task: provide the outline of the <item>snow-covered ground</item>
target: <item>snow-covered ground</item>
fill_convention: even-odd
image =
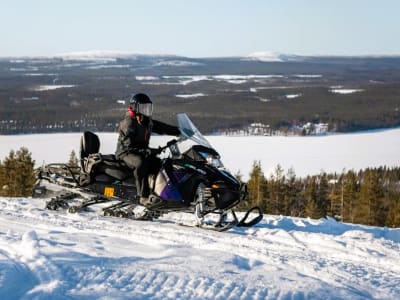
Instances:
[[[263,221],[253,228],[238,228],[223,233],[206,231],[202,229],[180,226],[176,222],[192,222],[191,216],[182,213],[166,215],[156,222],[136,221],[101,216],[95,211],[73,214],[43,209],[46,199],[16,198],[0,198],[0,299],[400,299],[400,229],[379,228],[338,223],[331,219],[312,220],[277,216],[265,216]]]
[[[259,160],[266,175],[270,175],[279,163],[286,171],[292,166],[298,176],[304,176],[318,174],[322,170],[326,172],[340,172],[352,169],[357,170],[369,167],[376,167],[385,165],[391,167],[400,165],[400,128],[396,129],[359,133],[321,136],[295,137],[273,136],[250,136],[240,137],[212,136],[206,137],[221,155],[223,163],[233,173],[240,171],[246,180],[255,160]],[[68,161],[71,151],[79,152],[80,134],[76,133],[69,134],[44,134],[0,136],[0,159],[6,157],[11,149],[17,150],[22,146],[28,147],[37,164]],[[100,152],[105,153],[114,153],[117,141],[117,133],[100,133],[101,145]],[[163,144],[170,138],[155,135],[152,139],[152,146]]]

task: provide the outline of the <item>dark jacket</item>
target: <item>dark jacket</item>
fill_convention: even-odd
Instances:
[[[125,117],[120,123],[119,128],[119,134],[116,153],[117,158],[121,158],[124,154],[132,153],[140,155],[144,155],[147,148],[148,149],[150,137],[152,132],[163,135],[168,135],[179,136],[180,132],[179,128],[156,120],[153,120],[145,116],[144,115],[143,120],[140,124],[136,119],[136,117],[128,112]]]

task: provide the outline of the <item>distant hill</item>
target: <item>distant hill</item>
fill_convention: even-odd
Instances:
[[[362,56],[358,57],[322,56],[302,56],[265,52],[261,52],[242,57],[193,58],[172,55],[146,55],[107,51],[93,51],[61,54],[50,57],[0,58],[0,134],[9,134],[35,132],[63,132],[88,130],[115,131],[118,122],[126,109],[126,101],[132,93],[145,92],[151,96],[155,104],[155,117],[168,122],[175,122],[174,114],[181,111],[188,113],[205,133],[221,133],[240,130],[254,123],[262,123],[273,131],[288,132],[307,124],[322,123],[327,125],[330,131],[348,132],[358,130],[392,127],[400,125],[400,56]]]

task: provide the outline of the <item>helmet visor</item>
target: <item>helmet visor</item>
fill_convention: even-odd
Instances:
[[[153,107],[152,103],[138,103],[137,106],[137,113],[139,113],[148,117],[151,117],[152,115]]]

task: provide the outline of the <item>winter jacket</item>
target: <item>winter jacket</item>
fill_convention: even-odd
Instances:
[[[116,157],[120,159],[123,155],[130,153],[141,155],[145,155],[146,149],[148,149],[150,137],[152,132],[163,135],[169,135],[178,136],[180,135],[180,131],[178,127],[166,124],[162,122],[143,116],[143,121],[139,123],[136,118],[134,113],[132,111],[128,111],[124,119],[120,122],[119,129],[119,134],[116,153]]]

